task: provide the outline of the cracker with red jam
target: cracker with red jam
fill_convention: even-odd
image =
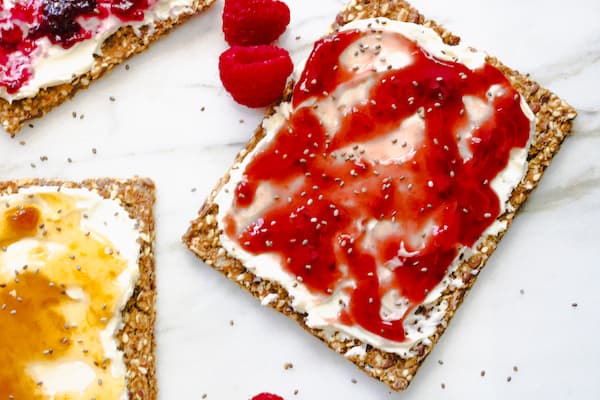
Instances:
[[[144,51],[154,42],[191,17],[209,8],[216,0],[188,0],[175,2],[171,0],[68,0],[33,0],[35,1],[10,3],[4,11],[4,18],[0,32],[0,124],[12,137],[21,130],[23,124],[32,119],[41,117],[76,94],[129,58]],[[58,60],[51,60],[54,55]]]
[[[318,41],[296,83],[290,86],[282,102],[272,110],[206,202],[182,240],[200,258],[261,301],[289,317],[367,373],[395,390],[405,390],[445,329],[520,208],[571,131],[575,110],[548,90],[491,57],[460,44],[460,39],[424,16],[404,1],[367,2],[354,0],[337,16],[332,34]]]

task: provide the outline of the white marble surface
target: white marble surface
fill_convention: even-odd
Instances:
[[[576,128],[487,267],[449,329],[423,367],[408,392],[397,394],[366,376],[282,316],[264,307],[191,255],[179,241],[206,196],[261,119],[262,111],[245,109],[233,103],[219,84],[216,59],[225,46],[220,30],[221,3],[184,26],[148,51],[100,82],[13,139],[0,135],[0,179],[31,177],[57,177],[70,180],[99,176],[149,176],[157,183],[158,358],[161,399],[227,399],[243,399],[264,390],[280,393],[288,399],[578,399],[600,399],[600,344],[598,340],[600,293],[596,286],[600,280],[600,68],[600,2],[593,0],[472,1],[414,0],[415,5],[463,37],[466,42],[494,54],[510,66],[526,72],[570,102],[580,112]],[[298,60],[329,25],[344,0],[289,0],[293,22],[281,42]],[[283,370],[286,362],[294,363],[294,369]]]

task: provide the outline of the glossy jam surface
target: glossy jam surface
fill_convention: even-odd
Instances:
[[[8,93],[14,94],[31,79],[33,73],[32,62],[33,58],[43,56],[40,41],[46,39],[52,44],[61,46],[67,50],[77,43],[90,38],[99,33],[103,28],[105,21],[114,16],[124,23],[143,20],[145,11],[155,4],[159,0],[16,0],[18,1],[0,3],[0,86],[5,87]]]
[[[113,377],[111,370],[111,359],[106,357],[99,334],[114,315],[122,290],[116,283],[117,278],[127,266],[127,262],[114,251],[111,243],[95,234],[82,230],[81,219],[85,217],[76,207],[72,199],[60,193],[37,194],[29,203],[11,205],[0,213],[0,325],[0,366],[12,366],[0,368],[0,399],[62,399],[119,398],[125,387],[125,377]],[[45,383],[36,371],[52,369],[62,364],[80,362],[86,364],[95,376],[83,393],[58,393],[55,397],[47,396]]]
[[[335,322],[350,326],[358,326],[388,340],[400,342],[406,340],[403,319],[440,283],[463,246],[472,246],[499,215],[501,202],[489,183],[507,166],[512,148],[525,148],[530,135],[530,121],[522,110],[519,95],[502,74],[490,64],[472,71],[462,64],[436,58],[398,32],[344,31],[324,39],[317,43],[294,90],[291,115],[271,141],[254,154],[236,188],[232,208],[225,217],[225,234],[251,254],[271,253],[279,256],[283,268],[314,294],[326,298],[339,291],[345,291],[349,299]],[[392,47],[406,56],[405,66],[388,68],[380,55],[382,44]],[[401,316],[387,314],[382,302],[390,297],[396,306],[407,303]]]

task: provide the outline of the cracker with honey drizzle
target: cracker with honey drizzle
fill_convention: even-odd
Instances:
[[[0,196],[11,195],[26,187],[56,187],[58,191],[41,194],[44,211],[34,200],[7,206],[0,215],[0,246],[4,252],[10,244],[23,239],[39,239],[42,243],[57,240],[78,244],[77,251],[49,254],[49,246],[40,246],[32,256],[45,261],[43,270],[31,265],[22,265],[11,280],[6,280],[0,275],[0,324],[4,327],[0,333],[0,343],[7,347],[0,352],[0,364],[15,366],[0,372],[0,397],[19,399],[43,399],[42,382],[34,381],[32,368],[46,368],[54,360],[76,359],[81,356],[94,367],[98,378],[85,392],[86,398],[119,398],[124,383],[131,399],[155,399],[157,394],[156,369],[154,354],[155,287],[153,245],[154,241],[154,184],[148,179],[135,178],[128,180],[104,179],[89,180],[79,183],[37,179],[0,183]],[[126,381],[115,379],[110,372],[111,360],[105,357],[98,333],[115,311],[117,292],[115,286],[102,283],[114,282],[127,265],[127,261],[113,248],[113,244],[101,235],[81,229],[80,219],[85,217],[66,196],[61,194],[61,188],[85,188],[107,199],[115,199],[127,212],[139,232],[139,278],[122,313],[123,326],[116,335],[119,350],[123,351],[126,370]],[[80,293],[69,294],[70,287],[80,287]],[[84,297],[76,301],[80,294]]]

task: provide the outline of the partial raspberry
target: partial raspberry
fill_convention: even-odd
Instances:
[[[225,88],[238,103],[250,107],[264,107],[278,100],[284,91],[287,79],[293,70],[293,65],[288,52],[284,49],[269,45],[247,47],[235,46],[221,54],[219,61],[220,78]]]
[[[283,398],[277,395],[269,393],[262,393],[253,397],[251,400],[284,400]]]
[[[226,0],[223,15],[223,31],[225,36],[225,40],[231,45],[241,45],[245,46],[252,45],[269,44],[278,38],[285,30],[290,21],[290,11],[287,5],[281,1],[277,0]]]

